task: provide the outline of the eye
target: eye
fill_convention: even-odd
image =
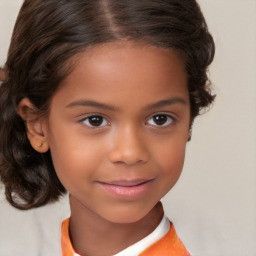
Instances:
[[[157,126],[167,126],[174,122],[175,120],[171,116],[164,114],[158,114],[156,115],[155,115],[148,119],[146,123],[150,125]]]
[[[93,115],[95,116],[90,116],[84,119],[83,122],[86,125],[90,127],[102,127],[110,125],[108,124],[110,123],[106,120],[107,119],[99,115]]]

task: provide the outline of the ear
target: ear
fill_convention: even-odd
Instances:
[[[44,153],[48,151],[49,149],[49,145],[47,135],[47,119],[37,114],[36,108],[31,102],[28,98],[23,98],[20,102],[18,106],[18,110],[19,114],[24,121],[26,126],[27,134],[27,136],[29,140],[31,145],[36,151],[40,153]]]
[[[7,79],[7,75],[5,71],[3,70],[5,69],[0,68],[0,81],[5,81]]]
[[[195,119],[190,117],[190,121],[188,134],[188,138],[187,142],[191,141],[192,135],[192,129],[194,121],[194,120]]]
[[[190,129],[188,136],[187,142],[191,141],[192,133],[192,131]]]

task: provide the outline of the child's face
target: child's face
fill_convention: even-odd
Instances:
[[[182,171],[186,144],[189,135],[190,113],[189,97],[187,86],[187,78],[183,63],[175,52],[139,44],[127,43],[113,43],[93,48],[80,54],[80,58],[71,74],[65,79],[52,99],[47,123],[48,127],[47,137],[57,175],[65,187],[70,193],[71,202],[75,202],[83,210],[102,217],[107,220],[120,223],[137,221],[146,215],[167,192],[174,186]]]

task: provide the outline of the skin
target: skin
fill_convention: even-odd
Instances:
[[[142,44],[129,42],[119,42],[101,45],[79,54],[76,64],[73,70],[61,84],[51,101],[50,110],[47,118],[39,117],[32,118],[28,125],[28,136],[33,147],[40,152],[44,152],[50,149],[55,169],[60,180],[70,194],[71,215],[70,226],[70,233],[73,245],[79,254],[88,256],[95,255],[102,256],[115,254],[146,236],[154,230],[159,223],[163,215],[162,205],[158,202],[176,183],[181,173],[184,161],[186,144],[189,136],[190,116],[189,96],[187,86],[187,76],[182,58],[173,50],[168,50]],[[21,115],[26,119],[29,111],[22,110],[33,108],[28,99],[24,99],[19,106]]]

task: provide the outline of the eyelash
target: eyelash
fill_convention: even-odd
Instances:
[[[175,118],[172,116],[167,114],[159,113],[160,114],[156,114],[152,116],[148,119],[147,118],[147,122],[145,122],[152,126],[161,127],[167,127],[175,123],[176,122],[176,118]],[[161,117],[161,118],[163,117],[167,120],[160,119],[160,122],[163,121],[165,122],[162,124],[156,125],[158,124],[150,124],[149,121],[151,119],[158,118],[156,117]],[[155,119],[154,123],[156,121]]]
[[[110,126],[110,123],[106,118],[99,114],[93,114],[95,115],[91,115],[87,117],[80,121],[82,122],[87,126],[95,129],[100,128],[107,126]],[[101,121],[99,125],[93,125],[89,122],[94,120],[92,119],[95,118],[93,119],[99,118],[103,121],[104,125],[103,126]],[[95,121],[97,121],[96,119]]]
[[[158,127],[161,128],[168,127],[173,124],[177,121],[173,116],[161,113],[157,114],[156,114],[147,119],[146,124],[152,126]],[[91,128],[96,129],[102,128],[108,126],[110,126],[110,122],[103,116],[99,114],[93,114],[95,115],[91,115],[81,120],[85,125]],[[164,122],[161,124],[156,124],[156,118],[160,119],[157,121]],[[94,122],[92,121],[99,122],[99,124],[98,125],[94,125],[90,122]],[[153,120],[154,124],[150,123],[151,118]]]

